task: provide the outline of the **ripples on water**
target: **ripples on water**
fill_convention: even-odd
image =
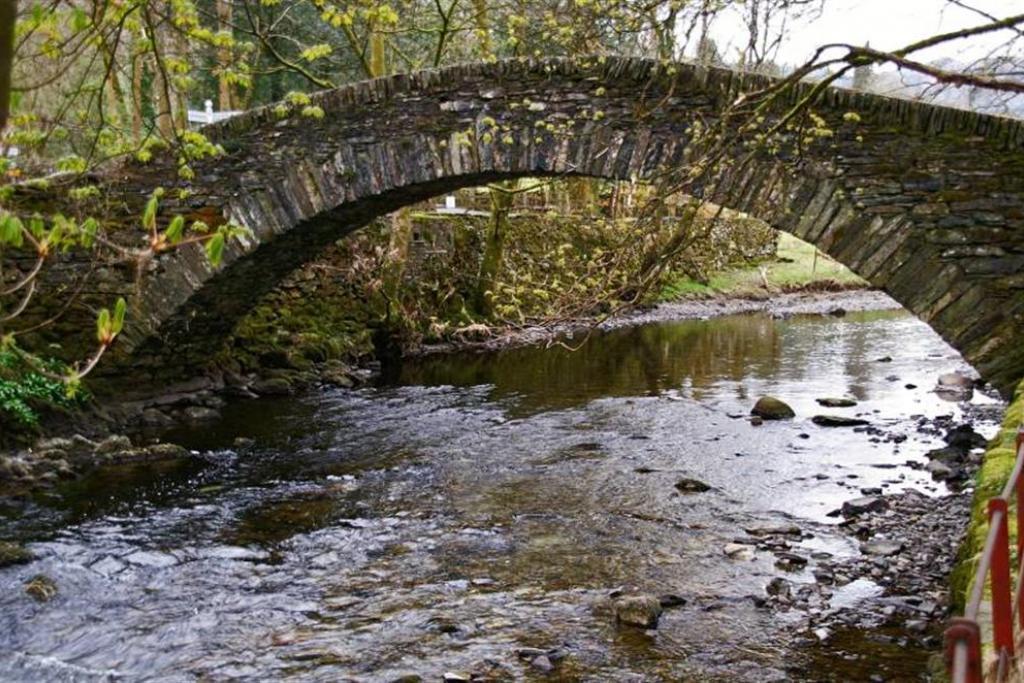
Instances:
[[[751,521],[792,519],[816,536],[807,546],[843,555],[857,551],[825,515],[868,485],[940,492],[925,474],[904,466],[937,444],[911,430],[914,417],[959,414],[960,408],[930,392],[939,373],[967,367],[933,332],[904,312],[778,320],[751,315],[654,325],[595,336],[578,352],[532,348],[424,360],[408,366],[397,384],[352,392],[326,390],[296,399],[234,403],[218,425],[168,435],[205,453],[194,460],[103,470],[0,520],[0,536],[27,540],[40,560],[0,571],[0,678],[7,680],[177,680],[278,679],[388,681],[412,672],[436,681],[444,671],[489,670],[497,677],[545,679],[514,655],[517,647],[561,648],[567,655],[550,681],[843,679],[836,671],[787,669],[800,662],[782,615],[755,608],[751,600],[778,573],[768,552],[749,562],[730,562],[721,549]],[[657,632],[616,628],[605,606],[607,594],[617,587],[686,596],[688,605],[666,612]],[[844,395],[861,400],[857,409],[878,426],[912,435],[903,444],[875,443],[868,434],[812,426],[816,397]],[[796,408],[797,420],[754,427],[741,418],[761,394],[774,394]],[[40,572],[53,578],[61,591],[51,603],[37,603],[24,593],[23,582]],[[682,476],[699,478],[713,487],[704,494],[679,495],[672,486]],[[229,448],[235,436],[253,437],[257,446],[241,454]],[[927,653],[908,653],[905,675],[917,671]]]

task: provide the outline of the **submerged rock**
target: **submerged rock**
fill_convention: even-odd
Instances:
[[[196,423],[211,422],[219,419],[220,413],[215,409],[203,406],[191,406],[184,409],[182,412],[184,419],[191,423]]]
[[[681,492],[686,493],[699,493],[708,491],[711,487],[707,484],[698,480],[690,478],[682,478],[675,483],[675,488]]]
[[[620,597],[616,602],[614,606],[616,621],[622,624],[648,629],[657,628],[663,609],[659,598],[648,595]]]
[[[820,398],[816,399],[817,403],[825,407],[834,407],[838,408],[845,407],[851,407],[856,406],[858,402],[856,400],[849,398],[837,398],[828,397],[824,398]]]
[[[26,583],[25,588],[26,593],[27,593],[38,601],[43,602],[49,601],[57,594],[58,590],[54,581],[45,575],[40,574],[35,576]]]
[[[289,380],[282,377],[276,377],[256,380],[252,385],[251,388],[256,394],[264,396],[283,396],[292,394],[294,390],[292,384]]]
[[[789,405],[779,399],[769,396],[762,396],[755,404],[751,411],[751,414],[767,420],[776,420],[787,419],[795,417],[795,413]]]
[[[869,421],[862,419],[831,415],[817,415],[812,418],[812,422],[820,426],[829,427],[851,427],[868,425]]]
[[[767,585],[765,590],[768,595],[784,598],[788,598],[791,594],[792,590],[792,584],[786,579],[779,577],[774,577]]]
[[[801,535],[801,529],[794,524],[788,523],[761,523],[744,529],[749,535],[757,536],[788,535]]]
[[[684,606],[687,603],[687,599],[676,594],[670,593],[659,595],[658,599],[660,604],[664,609]]]

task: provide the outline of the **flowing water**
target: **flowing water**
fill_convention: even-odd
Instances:
[[[721,549],[753,522],[792,521],[811,534],[797,550],[849,555],[859,551],[827,514],[868,486],[944,493],[924,472],[904,465],[938,444],[913,430],[918,416],[958,415],[963,408],[932,393],[937,374],[967,367],[931,330],[906,313],[890,311],[776,320],[761,314],[649,325],[597,335],[577,352],[529,347],[488,355],[457,355],[424,359],[407,366],[396,383],[353,391],[322,389],[299,398],[232,403],[218,424],[168,435],[199,452],[192,460],[106,469],[0,517],[0,537],[25,541],[39,558],[29,565],[0,569],[0,680],[317,680],[392,681],[413,673],[435,682],[446,672],[488,673],[495,680],[676,681],[846,680],[839,658],[807,653],[787,614],[757,607],[753,599],[779,571],[770,552],[742,562],[727,558]],[[656,631],[616,626],[607,598],[614,590],[680,594],[688,603],[665,612]],[[845,413],[865,415],[877,426],[911,435],[902,443],[885,442],[864,431],[815,427],[816,397],[846,395],[861,401]],[[780,396],[796,409],[797,420],[752,426],[744,417],[761,394]],[[888,652],[891,680],[913,680],[929,653],[911,649]],[[36,602],[24,592],[24,583],[39,573],[53,578],[60,592],[50,602]],[[523,647],[558,648],[553,672],[544,673],[516,655]],[[682,477],[698,478],[712,487],[704,493],[680,494],[673,485]],[[856,587],[836,593],[835,608],[857,609]],[[239,435],[255,440],[251,449],[231,446]],[[795,582],[813,582],[807,571],[790,574]]]

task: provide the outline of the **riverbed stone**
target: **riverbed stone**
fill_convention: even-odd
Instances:
[[[855,407],[858,403],[855,399],[845,398],[826,397],[816,399],[817,403],[825,407],[841,408],[844,407]]]
[[[764,396],[759,398],[751,410],[751,414],[766,420],[778,420],[789,419],[795,417],[795,412],[788,404],[777,398],[770,396]]]
[[[849,427],[864,426],[870,424],[867,420],[859,418],[854,418],[832,415],[816,415],[811,419],[814,424],[825,427]]]
[[[950,447],[965,450],[969,450],[975,448],[984,448],[987,444],[987,440],[980,434],[975,431],[971,425],[967,424],[961,424],[949,430],[943,438]]]
[[[711,489],[709,485],[696,479],[690,478],[681,478],[674,484],[675,488],[681,492],[686,493],[698,493],[705,492]]]
[[[658,596],[658,599],[661,606],[666,609],[674,608],[683,606],[687,604],[687,599],[674,593],[666,593]]]
[[[896,555],[904,549],[903,543],[893,540],[878,539],[865,542],[860,545],[860,551],[866,555],[878,557],[890,557]]]
[[[949,465],[961,463],[965,460],[966,454],[963,450],[953,447],[948,446],[942,448],[929,451],[925,454],[928,459],[938,461]]]
[[[182,412],[183,417],[189,422],[194,424],[198,423],[211,422],[217,420],[220,416],[219,411],[213,408],[202,406],[191,406],[184,409]]]
[[[734,560],[743,561],[753,559],[754,555],[754,551],[748,544],[734,543],[729,543],[724,546],[723,551],[725,555]]]
[[[790,535],[799,536],[801,533],[801,528],[794,524],[785,522],[765,522],[752,525],[745,528],[746,533],[755,536],[780,536]]]
[[[765,589],[766,593],[771,596],[783,598],[788,598],[791,596],[792,588],[791,582],[781,577],[775,577],[768,583]]]
[[[954,478],[956,470],[943,462],[938,460],[932,460],[925,468],[931,475],[934,480],[941,481],[949,480]]]
[[[0,568],[17,564],[24,564],[30,562],[35,559],[33,553],[26,548],[16,543],[4,541],[0,541]]]
[[[35,599],[40,602],[46,602],[55,597],[58,591],[57,585],[50,577],[40,574],[31,578],[25,585],[25,592]]]
[[[255,380],[251,386],[252,391],[261,396],[284,396],[292,394],[294,390],[292,383],[288,379],[281,377],[273,377]]]
[[[99,455],[106,455],[131,449],[133,445],[131,441],[127,436],[121,435],[111,435],[98,443],[95,447],[94,452]]]
[[[616,600],[614,606],[615,615],[617,622],[625,625],[648,629],[657,628],[663,609],[658,598],[650,595],[623,596]]]
[[[883,496],[865,496],[844,502],[841,509],[843,515],[849,517],[858,516],[863,514],[882,511],[888,508],[888,502]]]

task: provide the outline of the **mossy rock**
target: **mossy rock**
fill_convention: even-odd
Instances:
[[[795,411],[787,404],[779,399],[769,396],[765,396],[758,399],[750,413],[766,420],[775,420],[790,419],[795,417]]]
[[[36,558],[33,553],[19,544],[4,541],[0,541],[0,568],[20,564],[25,564],[32,561]]]
[[[46,602],[55,597],[58,591],[56,583],[50,578],[41,574],[35,576],[25,584],[25,592],[40,602]]]

